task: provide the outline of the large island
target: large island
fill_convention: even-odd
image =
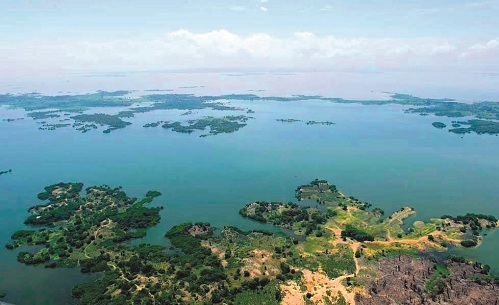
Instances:
[[[295,192],[298,202],[250,202],[239,211],[242,216],[263,223],[270,223],[289,232],[283,235],[261,230],[244,231],[230,225],[217,230],[208,223],[185,223],[174,226],[165,235],[171,246],[145,244],[135,245],[125,242],[145,236],[147,229],[160,221],[159,207],[146,207],[161,193],[150,190],[142,200],[128,197],[121,189],[107,186],[91,186],[82,195],[83,183],[60,183],[49,186],[37,197],[45,202],[30,208],[26,222],[34,229],[15,232],[6,247],[13,250],[23,245],[17,260],[25,264],[43,265],[47,268],[75,267],[86,273],[99,271],[102,278],[75,286],[72,292],[79,304],[370,304],[494,304],[498,302],[499,279],[492,277],[489,266],[444,254],[450,247],[474,247],[480,244],[485,233],[498,225],[497,219],[492,215],[471,214],[434,218],[426,222],[417,221],[408,227],[403,226],[404,220],[417,211],[407,206],[389,215],[365,202],[344,194],[326,180],[316,180],[297,188]],[[314,206],[303,206],[301,200],[313,200]]]

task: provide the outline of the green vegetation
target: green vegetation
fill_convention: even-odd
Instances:
[[[107,126],[109,127],[102,132],[109,133],[114,130],[124,128],[132,123],[123,121],[118,115],[111,115],[105,114],[99,113],[101,114],[82,114],[70,117],[78,122],[87,123],[89,122],[98,124],[102,126]]]
[[[449,132],[460,134],[464,134],[473,132],[479,134],[495,134],[495,135],[499,134],[499,122],[495,121],[480,120],[474,119],[473,120],[463,121],[458,124],[458,128],[449,129]],[[462,125],[468,125],[471,127],[459,127]]]
[[[153,128],[157,127],[161,124],[165,122],[162,121],[156,121],[158,122],[148,123],[143,126],[145,128]]]
[[[12,118],[6,118],[8,119],[3,119],[1,120],[8,123],[21,120],[24,120],[24,118],[14,118],[16,119]]]
[[[494,102],[463,103],[454,102],[446,101],[448,102],[430,101],[424,107],[407,109],[407,112],[411,113],[428,114],[433,114],[437,116],[452,117],[463,117],[472,116],[479,119],[492,120],[499,120],[499,104]]]
[[[482,214],[481,214],[468,213],[464,215],[459,215],[454,217],[449,215],[445,215],[440,218],[445,219],[451,219],[457,222],[459,222],[463,224],[473,224],[473,223],[477,226],[481,226],[480,224],[480,220],[484,220],[488,221],[491,225],[494,225],[498,220],[495,216]]]
[[[469,230],[473,233],[473,237],[479,236],[484,227],[488,229],[496,227],[498,220],[495,216],[491,215],[477,214],[469,213],[465,215],[459,215],[455,217],[447,215],[440,217],[443,219],[449,219],[461,225],[460,231],[464,233]],[[466,247],[471,247],[476,246],[477,242],[473,240],[473,243],[467,240],[460,243]]]
[[[234,301],[234,305],[260,304],[265,305],[278,305],[282,299],[282,295],[279,288],[279,284],[275,281],[266,284],[264,280],[264,285],[262,286],[260,282],[257,287],[253,282],[247,282],[247,287],[256,286],[257,290],[253,288],[244,290],[236,295]]]
[[[23,230],[15,232],[11,237],[14,242],[5,246],[10,249],[16,248],[24,245],[43,245],[46,247],[35,253],[23,252],[18,256],[18,260],[27,264],[38,264],[50,260],[55,260],[56,264],[72,266],[77,259],[81,261],[83,257],[89,259],[99,254],[99,248],[105,248],[105,240],[119,242],[144,236],[146,232],[141,230],[152,226],[158,223],[160,219],[159,214],[160,207],[147,208],[143,205],[151,202],[153,198],[159,196],[160,192],[148,192],[146,198],[136,203],[136,199],[127,197],[125,193],[119,188],[111,188],[107,186],[95,186],[87,188],[85,197],[80,195],[83,185],[82,183],[58,183],[45,188],[44,192],[37,195],[40,200],[49,200],[46,204],[37,205],[29,209],[31,215],[25,220],[25,224],[45,227],[38,230]]]
[[[302,122],[301,120],[295,119],[276,119],[276,121],[281,122],[287,123]]]
[[[188,121],[188,125],[183,125],[179,122],[172,122],[174,123],[166,122],[161,126],[166,129],[171,129],[176,132],[185,133],[191,133],[197,130],[203,131],[209,127],[210,131],[207,133],[200,135],[200,137],[205,137],[211,135],[215,135],[223,133],[231,133],[237,131],[246,125],[246,121],[250,118],[242,115],[240,116],[226,116],[221,118],[209,117],[204,118],[196,120],[192,120]]]
[[[464,240],[459,243],[464,247],[468,248],[471,247],[475,247],[477,244],[478,243],[474,240]]]
[[[353,259],[353,254],[348,246],[342,246],[338,247],[338,251],[333,254],[325,256],[319,256],[318,260],[322,268],[329,278],[333,279],[346,274],[353,274],[356,270],[355,262]]]
[[[211,255],[211,251],[201,245],[201,239],[211,235],[212,234],[212,230],[208,224],[202,223],[197,223],[193,225],[192,223],[185,223],[183,224],[177,225],[172,228],[167,232],[165,236],[169,238],[173,246],[181,250],[185,254],[190,256],[190,259],[197,264],[202,263],[197,260],[205,258]],[[190,234],[189,229],[197,233],[195,236]]]
[[[43,127],[39,127],[39,130],[55,130],[57,129],[67,127],[72,125],[67,123],[65,124],[60,124],[62,123],[54,124],[50,124],[46,123],[41,126]]]
[[[332,125],[336,124],[334,122],[326,121],[314,121],[313,120],[305,122],[306,125]],[[276,119],[276,121],[280,122],[289,123],[302,122],[302,120],[294,119]]]
[[[54,110],[50,111],[41,111],[31,112],[26,115],[29,117],[30,117],[35,120],[46,119],[51,118],[55,118],[60,117],[60,110]]]
[[[411,108],[405,111],[409,113],[429,114],[433,114],[437,116],[454,117],[474,117],[478,119],[474,119],[460,122],[462,121],[453,122],[453,129],[450,129],[449,132],[460,134],[462,134],[474,132],[478,134],[499,134],[499,112],[499,104],[495,102],[462,103],[452,102],[432,102],[425,106],[427,107],[415,108]],[[471,125],[467,128],[463,128],[457,125]],[[434,127],[441,128],[436,126]]]
[[[447,277],[450,273],[447,267],[444,263],[438,263],[434,265],[434,269],[435,271],[432,277],[426,282],[425,286],[428,291],[433,295],[437,295],[443,293],[445,286],[446,286],[442,279],[443,278]]]
[[[397,104],[418,107],[406,109],[405,113],[418,113],[422,115],[434,114],[438,116],[455,117],[465,117],[470,116],[478,119],[465,122],[453,123],[453,128],[448,131],[460,134],[474,132],[480,134],[499,134],[499,107],[495,102],[463,103],[458,103],[450,99],[435,99],[421,98],[404,94],[391,94],[389,100],[351,100],[318,96],[311,96],[299,95],[288,97],[260,97],[253,94],[209,96],[197,96],[190,94],[149,94],[134,99],[124,98],[131,91],[117,91],[113,92],[99,91],[92,94],[52,96],[46,96],[36,93],[31,93],[19,95],[8,94],[0,95],[0,105],[9,105],[22,108],[31,112],[27,115],[36,120],[56,118],[61,116],[60,112],[80,113],[72,118],[77,122],[90,122],[109,127],[103,131],[107,133],[119,128],[124,128],[131,124],[122,120],[122,118],[132,118],[138,113],[172,109],[189,110],[181,115],[191,114],[192,110],[209,109],[220,111],[230,110],[243,111],[247,113],[255,113],[250,109],[245,109],[225,105],[224,102],[232,100],[293,102],[294,101],[319,100],[337,103],[354,103],[366,105],[376,105]],[[215,132],[203,135],[232,132],[239,130],[242,126],[237,125],[245,122],[245,120],[214,118],[214,122],[208,123],[206,118],[189,122],[190,125],[184,126],[178,122],[166,122],[164,126],[180,132],[190,133],[196,130],[203,130],[209,126]],[[96,107],[131,107],[134,103],[145,103],[137,107],[130,108],[115,115],[101,114],[81,114],[82,111]],[[334,125],[335,123],[328,121],[307,121],[306,125]],[[46,127],[42,130],[52,130],[65,126],[53,124]],[[281,122],[301,122],[296,119],[276,119]],[[163,122],[145,124],[145,127],[157,127]],[[78,130],[84,132],[91,131],[93,127],[84,128],[80,126]],[[471,125],[467,128],[461,128],[460,124]]]
[[[318,229],[320,232],[320,225],[326,223],[329,218],[335,216],[336,212],[329,210],[327,212],[323,212],[316,208],[306,207],[302,207],[294,203],[270,202],[253,202],[255,203],[248,204],[242,209],[239,211],[240,215],[262,223],[271,223],[275,225],[280,226],[297,231],[300,234],[302,230],[305,235],[309,235]]]
[[[8,94],[0,95],[0,104],[5,105],[10,105],[22,108],[28,111],[47,109],[56,109],[71,112],[75,112],[94,107],[105,107],[126,106],[130,106],[132,102],[123,98],[123,96],[131,92],[128,91],[118,91],[112,92],[100,91],[92,94],[72,95],[46,96],[36,93],[30,93],[18,95]]]
[[[100,187],[93,186],[85,189],[85,195],[80,194],[83,189],[82,183],[58,183],[47,187],[37,197],[48,202],[29,208],[31,215],[27,218],[26,223],[43,227],[36,229],[18,231],[12,234],[12,244],[5,245],[8,249],[36,245],[42,247],[28,248],[18,254],[18,261],[28,265],[44,264],[46,268],[69,267],[80,266],[82,273],[102,272],[101,278],[76,286],[71,293],[81,304],[148,304],[153,301],[163,304],[214,304],[223,303],[240,304],[250,300],[260,300],[267,304],[276,304],[281,298],[279,286],[281,281],[276,279],[276,274],[253,276],[244,265],[249,253],[254,250],[256,245],[265,246],[268,252],[279,246],[280,255],[286,255],[293,242],[264,231],[245,232],[236,228],[226,227],[221,235],[214,236],[214,229],[207,223],[186,223],[175,226],[166,233],[173,248],[178,250],[169,255],[162,246],[144,244],[133,246],[121,242],[145,236],[145,228],[153,226],[159,221],[159,208],[148,208],[144,206],[160,195],[159,191],[148,191],[144,199],[138,201],[134,198],[129,198],[120,188]],[[283,256],[276,256],[267,266],[278,264]],[[218,253],[223,253],[224,263]]]
[[[447,127],[446,124],[445,124],[441,122],[434,122],[433,121],[432,126],[438,129],[442,129]]]
[[[362,242],[367,241],[374,241],[374,236],[366,232],[352,226],[353,225],[347,224],[345,228],[341,233],[341,237],[344,238],[351,238],[358,241]]]
[[[208,223],[185,223],[173,226],[165,235],[170,244],[168,251],[164,246],[147,244],[133,245],[124,241],[145,237],[147,229],[160,222],[159,207],[145,207],[162,194],[157,191],[148,191],[143,199],[130,198],[120,189],[107,186],[92,186],[83,190],[82,183],[60,183],[48,186],[37,197],[45,203],[31,207],[25,223],[35,227],[13,233],[6,249],[24,248],[17,256],[19,262],[29,265],[43,265],[47,268],[80,267],[83,273],[102,273],[101,278],[75,286],[72,293],[80,305],[127,304],[250,304],[254,303],[279,304],[289,289],[311,302],[318,295],[313,287],[331,287],[331,281],[341,278],[337,285],[360,287],[371,275],[368,271],[379,258],[407,254],[416,256],[421,252],[446,251],[447,245],[476,246],[481,238],[481,227],[494,228],[498,220],[492,215],[470,214],[453,217],[447,215],[425,223],[417,221],[405,231],[402,227],[404,219],[416,212],[411,208],[402,208],[386,218],[383,211],[351,196],[346,196],[325,180],[316,179],[294,190],[297,200],[316,200],[317,207],[306,207],[290,202],[254,202],[246,205],[239,211],[243,217],[293,230],[294,234],[279,236],[263,230],[244,231],[229,225],[218,231]],[[446,268],[437,264],[433,276],[426,281],[426,289],[432,293],[440,291],[442,278],[447,277]],[[327,304],[353,298],[355,294],[346,288],[344,296],[337,290],[327,290],[324,299]],[[488,274],[490,267],[479,265],[481,274]]]
[[[8,295],[7,294],[5,291],[1,290],[0,291],[0,299],[3,298],[4,298]]]
[[[327,125],[327,126],[331,125],[335,125],[335,123],[334,122],[326,121],[308,121],[307,120],[306,125]]]

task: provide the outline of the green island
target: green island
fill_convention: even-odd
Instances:
[[[438,129],[443,129],[447,127],[447,125],[441,122],[434,122],[433,121],[432,126]]]
[[[460,121],[452,124],[454,128],[448,130],[450,132],[460,134],[472,133],[473,132],[479,134],[484,134],[499,135],[499,122],[495,121],[491,121],[474,119],[472,120],[464,121]],[[470,127],[460,127],[463,125],[467,125]]]
[[[49,119],[52,118],[59,118],[61,110],[52,110],[50,111],[37,111],[28,113],[27,116],[35,120]]]
[[[59,115],[55,113],[62,111],[79,112],[94,107],[102,107],[131,106],[133,102],[122,97],[125,95],[131,93],[131,91],[123,91],[125,90],[111,92],[101,91],[91,94],[63,95],[50,96],[41,94],[36,92],[16,95],[12,94],[4,94],[0,95],[0,104],[13,106],[21,108],[31,112],[47,109],[56,109],[59,111],[44,111],[44,113],[33,114],[36,116]]]
[[[60,183],[48,186],[37,197],[45,202],[31,207],[25,222],[33,228],[14,232],[6,248],[13,250],[19,247],[18,261],[28,265],[42,265],[46,268],[76,267],[85,273],[100,273],[100,278],[75,286],[71,293],[80,304],[352,304],[445,304],[470,303],[493,304],[499,288],[499,279],[490,274],[490,266],[456,257],[440,255],[452,247],[475,247],[482,242],[484,234],[498,226],[498,220],[492,215],[471,214],[433,218],[426,222],[418,221],[406,227],[403,222],[417,211],[405,206],[387,217],[382,210],[351,196],[347,196],[327,181],[316,179],[295,189],[297,201],[316,202],[314,207],[290,202],[253,202],[243,206],[239,213],[246,218],[289,230],[287,235],[258,230],[244,231],[232,226],[226,226],[218,230],[207,223],[184,223],[174,226],[164,234],[170,241],[170,247],[148,244],[131,244],[125,242],[146,236],[146,230],[160,221],[160,207],[145,207],[162,193],[150,191],[139,201],[126,195],[120,187],[98,186],[87,187],[83,196],[83,183]]]
[[[8,123],[21,120],[24,120],[24,118],[14,118],[16,119],[12,118],[5,118],[7,119],[3,119],[1,120]]]
[[[72,125],[68,123],[65,124],[61,123],[59,123],[55,124],[43,123],[41,127],[37,128],[40,130],[55,130],[57,129],[67,127]]]
[[[166,129],[170,129],[173,131],[181,133],[191,133],[197,130],[199,131],[203,131],[209,128],[209,132],[204,134],[200,135],[200,137],[204,137],[224,133],[232,133],[237,131],[247,125],[246,122],[252,118],[242,115],[237,116],[226,116],[218,118],[216,117],[207,117],[195,120],[189,120],[187,125],[183,125],[179,122],[166,122],[161,126]],[[162,123],[160,121],[155,123],[150,123],[143,126],[145,127],[155,127]]]
[[[334,122],[326,121],[314,121],[313,120],[305,122],[306,125],[327,125],[327,126],[331,125],[335,125],[335,123]],[[276,119],[276,121],[286,123],[290,123],[303,122],[302,120],[294,119]]]
[[[448,117],[462,117],[473,116],[479,119],[490,120],[499,120],[499,107],[498,103],[494,102],[461,103],[450,101],[441,102],[435,101],[428,101],[423,107],[417,108],[409,108],[406,112],[422,114],[433,114],[437,116]]]
[[[243,111],[254,114],[254,110],[235,107],[226,104],[227,101],[235,100],[250,101],[267,101],[288,102],[314,100],[320,100],[334,103],[372,105],[381,105],[396,104],[404,106],[414,106],[405,110],[405,113],[414,113],[422,115],[432,114],[437,116],[452,117],[475,117],[468,121],[469,128],[460,128],[454,127],[448,131],[455,133],[499,134],[499,107],[497,102],[458,103],[451,99],[436,99],[422,98],[406,94],[394,93],[389,93],[389,99],[383,100],[353,100],[320,96],[297,95],[286,97],[262,97],[252,94],[234,94],[215,96],[198,96],[191,94],[147,94],[132,99],[126,97],[131,91],[122,90],[113,92],[101,91],[90,94],[47,96],[38,93],[14,94],[0,94],[0,105],[7,105],[25,109],[28,113],[28,117],[37,120],[59,118],[65,111],[64,116],[71,115],[75,123],[92,123],[109,127],[103,131],[108,133],[114,130],[126,127],[132,123],[121,120],[124,118],[133,118],[135,114],[163,110],[188,110],[180,115],[191,115],[193,110],[209,109],[219,111]],[[82,111],[91,109],[96,107],[127,107],[127,109],[113,115],[109,114],[82,114]],[[308,121],[306,125],[333,125],[333,122],[326,121],[322,122]],[[301,120],[289,119],[276,119],[282,122],[298,122]],[[79,131],[87,132],[95,128],[78,128]],[[54,130],[49,127],[43,129]]]
[[[153,128],[157,127],[163,123],[165,122],[162,121],[156,121],[158,122],[148,123],[142,126],[145,128]]]
[[[280,122],[289,123],[302,122],[302,120],[294,119],[276,119],[276,121]]]
[[[328,126],[331,125],[335,125],[335,123],[330,121],[308,121],[307,120],[306,125],[324,125]]]
[[[87,123],[93,123],[98,124],[102,126],[107,126],[109,127],[102,132],[109,133],[114,130],[124,128],[132,123],[124,121],[120,118],[120,115],[113,115],[98,113],[100,114],[82,114],[70,117],[76,121],[74,122]]]
[[[8,169],[10,170],[0,171],[0,176],[5,174],[12,173],[12,169]]]

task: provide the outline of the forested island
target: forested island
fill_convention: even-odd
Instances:
[[[313,120],[305,122],[306,125],[325,125],[330,126],[328,125],[333,125],[336,123],[329,121],[314,121]],[[303,122],[302,120],[294,119],[277,119],[275,120],[279,122],[290,123]]]
[[[71,293],[80,304],[372,304],[402,303],[413,304],[453,304],[457,303],[492,304],[498,301],[499,279],[490,274],[490,267],[458,257],[432,254],[443,253],[452,247],[474,247],[481,243],[484,234],[498,226],[498,220],[492,215],[470,214],[459,216],[444,215],[426,222],[416,221],[410,226],[403,226],[404,220],[417,211],[409,207],[402,208],[390,215],[368,203],[342,193],[334,184],[316,179],[295,189],[296,200],[314,200],[316,205],[307,207],[297,202],[250,202],[239,211],[243,217],[291,230],[291,234],[279,235],[266,231],[244,231],[232,226],[216,229],[208,223],[193,222],[176,225],[165,233],[171,246],[145,244],[135,245],[125,242],[145,236],[147,228],[159,223],[159,206],[146,207],[162,193],[150,191],[140,200],[128,197],[122,189],[105,186],[90,186],[82,195],[83,183],[60,183],[48,186],[37,196],[43,203],[30,208],[25,223],[33,228],[15,232],[6,247],[12,250],[22,247],[17,257],[19,262],[31,265],[41,265],[47,268],[76,267],[85,273],[100,272],[101,278],[76,286]]]
[[[180,122],[159,121],[145,124],[143,128],[152,128],[160,126],[165,129],[170,129],[175,132],[189,134],[198,131],[204,131],[209,128],[209,132],[201,134],[200,137],[203,137],[225,133],[232,133],[237,131],[247,125],[246,123],[249,119],[253,119],[252,117],[248,117],[243,115],[238,116],[210,117],[187,121],[184,125]]]
[[[285,123],[289,123],[302,122],[302,120],[294,119],[276,119],[276,121]]]
[[[446,124],[445,124],[441,122],[434,122],[433,121],[432,126],[438,129],[442,129],[447,127]]]
[[[237,131],[247,125],[246,122],[253,117],[249,117],[242,115],[237,116],[226,116],[218,118],[216,117],[207,117],[195,120],[189,120],[187,125],[183,125],[179,122],[166,122],[162,124],[162,128],[169,129],[176,132],[185,133],[191,133],[195,131],[203,131],[209,128],[209,132],[200,135],[200,137],[205,137],[211,135],[215,135],[225,133],[232,133]],[[157,127],[156,122],[143,127]]]
[[[7,105],[22,108],[29,112],[27,115],[34,120],[54,120],[39,128],[43,130],[53,130],[69,126],[84,133],[98,128],[98,125],[106,127],[102,132],[106,133],[129,126],[133,123],[123,119],[132,119],[137,114],[163,110],[188,110],[180,115],[191,115],[193,110],[236,111],[247,113],[254,113],[253,109],[230,106],[230,100],[236,100],[258,102],[266,101],[287,102],[317,100],[346,104],[380,105],[395,104],[411,107],[406,109],[404,113],[413,113],[423,115],[432,115],[453,118],[473,118],[460,123],[470,126],[464,128],[454,127],[449,132],[461,134],[469,133],[499,135],[499,103],[489,101],[470,103],[458,103],[451,99],[438,99],[422,98],[400,93],[389,93],[389,98],[385,100],[353,100],[320,96],[297,95],[285,97],[263,97],[252,94],[235,94],[215,96],[198,96],[190,94],[176,94],[172,93],[162,94],[145,91],[143,95],[132,98],[128,97],[133,91],[121,90],[112,92],[100,91],[90,94],[47,96],[37,93],[30,93],[17,95],[9,94],[0,95],[0,105]],[[115,114],[89,113],[95,107],[105,107],[126,108]],[[307,121],[306,125],[335,125],[329,121]],[[174,122],[171,129],[186,130],[198,129],[189,126],[185,129]],[[290,123],[302,121],[297,119],[277,119],[278,121]],[[206,124],[205,120],[197,124]],[[66,122],[68,117],[73,122]]]
[[[478,120],[474,119],[476,120],[460,121],[453,123],[453,128],[448,130],[450,132],[460,134],[472,133],[473,132],[479,134],[484,134],[499,135],[499,122],[482,120]],[[461,127],[461,125],[466,125],[470,127]]]

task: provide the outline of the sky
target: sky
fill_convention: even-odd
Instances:
[[[344,71],[363,72],[438,71],[499,74],[499,0],[493,1],[428,0],[424,1],[358,0],[344,1],[314,0],[143,0],[139,1],[115,0],[0,0],[0,72],[17,76],[32,73],[47,75],[71,71],[115,72],[128,71]]]

